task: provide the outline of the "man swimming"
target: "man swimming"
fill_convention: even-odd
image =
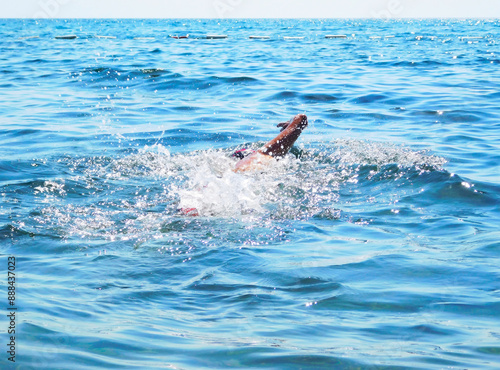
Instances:
[[[235,166],[234,172],[242,172],[261,169],[267,164],[274,159],[278,160],[286,155],[308,124],[307,118],[305,114],[299,114],[286,122],[280,123],[276,126],[281,128],[281,133],[267,143],[260,149],[246,156],[240,150],[233,155],[242,158]]]
[[[276,126],[281,128],[281,132],[273,139],[264,145],[263,147],[256,151],[249,149],[244,149],[236,151],[232,156],[240,159],[236,164],[233,171],[238,173],[250,171],[263,170],[271,161],[280,159],[286,155],[289,151],[302,132],[308,125],[306,114],[299,114],[286,122],[280,123]],[[197,208],[180,208],[180,212],[187,216],[200,216]]]

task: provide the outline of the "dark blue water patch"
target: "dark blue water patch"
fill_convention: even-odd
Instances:
[[[171,90],[204,90],[217,88],[227,83],[233,85],[238,83],[236,82],[231,82],[231,79],[223,79],[216,77],[212,77],[207,79],[191,78],[185,78],[187,77],[179,78],[177,76],[172,79],[171,77],[165,79],[153,80],[150,88],[160,91]]]
[[[0,184],[5,192],[12,192],[18,194],[26,194],[25,192],[36,187],[41,185],[45,180],[40,179],[50,179],[58,177],[65,177],[64,170],[59,166],[55,165],[44,160],[38,160],[34,159],[27,161],[18,161],[14,162],[10,161],[0,161]],[[63,173],[59,172],[63,170]]]
[[[338,296],[318,300],[318,303],[313,306],[314,310],[331,312],[336,311],[340,312],[344,311],[355,312],[383,312],[386,314],[391,314],[395,313],[404,314],[416,313],[420,311],[420,306],[431,301],[428,298],[416,295],[409,295],[399,292],[399,298],[397,301],[392,299],[388,300],[384,299],[384,294],[377,294],[377,298],[361,294],[342,294]]]
[[[442,111],[438,110],[436,111],[412,111],[411,114],[418,116],[426,116],[426,115],[439,117],[440,121],[447,122],[471,122],[469,123],[479,122],[491,117],[488,113],[479,111],[473,111],[475,112],[459,110],[447,111]]]
[[[273,100],[282,101],[289,101],[297,99],[300,97],[300,93],[299,93],[295,91],[282,91],[266,98],[264,99],[267,101],[275,101]]]
[[[30,178],[33,170],[32,165],[27,163],[18,161],[12,162],[14,161],[0,161],[0,183],[7,184],[11,184],[17,181],[23,181],[26,177],[27,173],[30,173]]]
[[[261,81],[257,78],[252,77],[248,76],[228,77],[223,77],[213,76],[212,78],[217,80],[221,80],[226,83],[230,84],[243,85],[256,85],[261,84]]]
[[[495,99],[500,98],[500,92],[491,92],[487,94],[488,98]]]
[[[476,347],[476,351],[480,353],[485,354],[492,355],[496,357],[499,355],[500,355],[500,347],[496,346],[482,346],[477,348]]]
[[[111,360],[112,356],[117,354],[117,350],[122,346],[118,341],[98,341],[79,335],[75,326],[72,332],[52,330],[48,331],[43,328],[32,323],[26,323],[22,325],[23,331],[22,339],[36,347],[42,347],[44,351],[34,351],[26,353],[26,361],[27,365],[39,368],[46,368],[50,367],[54,360],[54,355],[51,355],[51,351],[58,350],[64,350],[68,355],[66,360],[60,363],[60,366],[72,366],[71,364],[78,363],[82,366],[86,367],[99,366],[114,368],[122,366]],[[91,353],[85,354],[75,349],[75,344],[79,341],[92,348]],[[130,351],[137,351],[139,347],[124,345]],[[37,341],[39,337],[44,338],[42,344]]]
[[[31,64],[45,64],[51,62],[48,60],[39,58],[35,58],[35,59],[28,60],[24,63]]]
[[[449,315],[468,316],[480,316],[486,319],[493,319],[496,317],[500,304],[497,302],[474,303],[458,302],[442,302],[435,308]]]
[[[17,227],[11,224],[6,224],[0,227],[0,240],[7,240],[11,241],[15,240],[17,241],[25,237],[29,237],[31,238],[35,236],[35,233],[30,232]]]
[[[465,190],[461,188],[461,184],[449,184],[449,183],[438,186],[428,187],[412,195],[403,195],[399,201],[400,206],[418,205],[422,214],[433,214],[437,216],[420,224],[421,233],[425,232],[431,235],[436,232],[443,236],[454,234],[456,236],[470,236],[474,234],[477,226],[462,223],[462,219],[472,219],[476,217],[483,217],[485,213],[492,212],[498,207],[499,201],[498,195],[493,196],[478,192],[469,189]],[[450,203],[445,205],[441,204],[444,196]],[[482,226],[485,227],[491,222],[486,219]],[[452,216],[452,220],[447,218]],[[411,223],[406,226],[411,227]]]
[[[302,293],[305,295],[307,295],[313,292],[321,293],[325,291],[333,292],[342,290],[342,284],[334,281],[326,281],[326,280],[314,277],[303,277],[301,278],[296,278],[288,282],[288,284],[278,284],[282,286],[280,289],[285,292],[291,293],[295,296]],[[272,280],[275,284],[279,282]]]
[[[256,352],[252,357],[252,353],[258,349],[256,348],[252,350],[248,349],[243,349],[224,351],[219,352],[219,356],[223,358],[237,354],[242,359],[237,366],[268,369],[276,368],[276,366],[284,366],[289,369],[302,369],[309,366],[319,369],[326,369],[330,368],[345,369],[362,367],[368,369],[374,369],[379,367],[363,364],[362,361],[347,360],[339,356],[295,354],[286,354],[280,355],[276,353],[265,354],[265,351],[259,350],[259,356]],[[235,365],[230,362],[221,361],[216,364],[222,368],[230,368]],[[386,369],[397,369],[400,367],[394,366],[390,366]],[[275,348],[272,352],[279,352]],[[198,366],[203,366],[201,362]],[[240,353],[243,351],[249,353]],[[279,348],[280,345],[275,346]]]
[[[78,119],[79,118],[86,118],[94,116],[91,112],[83,111],[82,110],[78,111],[72,111],[66,110],[63,112],[59,112],[53,116],[60,118],[70,118],[68,119],[74,118]]]
[[[394,106],[393,110],[406,110],[406,107],[409,107],[416,103],[420,102],[420,98],[416,96],[397,94],[400,96],[395,96],[384,101],[385,104]]]
[[[333,95],[327,94],[317,94],[311,93],[313,94],[302,94],[301,99],[306,103],[324,103],[335,102],[341,98]]]
[[[132,73],[130,76],[133,76],[137,74],[142,75],[146,78],[152,78],[159,77],[166,74],[170,75],[170,76],[175,78],[177,77],[181,77],[181,75],[180,74],[176,74],[169,71],[167,71],[161,68],[145,68],[143,69]]]
[[[448,180],[451,174],[442,170],[434,164],[428,163],[417,164],[414,166],[407,166],[398,164],[399,157],[395,157],[393,163],[382,166],[363,166],[358,168],[361,179],[365,176],[370,182],[391,181],[396,181],[400,179],[405,182],[418,186],[434,183],[441,183]]]
[[[4,89],[8,89],[14,87],[14,85],[10,83],[6,83],[8,84],[0,84],[0,88]]]
[[[488,193],[482,190],[481,189],[481,185],[474,185],[454,176],[448,180],[439,184],[440,185],[430,187],[421,195],[422,199],[428,199],[429,202],[442,202],[445,198],[447,205],[454,204],[464,204],[464,203],[478,207],[494,208],[500,203],[499,193]]]
[[[386,66],[395,67],[401,67],[422,68],[436,68],[445,67],[450,65],[450,63],[440,61],[432,60],[422,60],[420,61],[408,61],[386,62],[376,62],[377,64]]]
[[[191,111],[195,112],[198,110],[206,109],[198,106],[189,106],[185,105],[187,106],[179,106],[171,107],[170,109],[175,111],[186,112],[191,112]]]
[[[384,94],[370,94],[358,97],[350,100],[354,104],[362,104],[379,103],[385,101],[388,97]]]
[[[443,337],[443,342],[449,336],[459,336],[463,333],[457,330],[444,328],[433,325],[425,324],[427,325],[416,325],[411,327],[405,326],[381,325],[374,328],[363,329],[362,331],[375,334],[381,338],[392,338],[399,339],[403,337],[412,338],[412,340],[417,340],[427,342],[436,343],[436,341],[441,342],[436,338]]]
[[[8,129],[6,130],[2,130],[0,133],[0,138],[4,139],[11,139],[16,138],[20,136],[33,135],[37,135],[43,133],[42,131],[35,129]]]
[[[108,67],[95,67],[91,68],[87,68],[80,72],[73,72],[69,77],[75,82],[82,82],[91,83],[92,86],[101,87],[103,86],[116,89],[116,82],[133,86],[139,83],[138,81],[144,80],[152,80],[164,76],[173,82],[184,77],[180,74],[161,68],[138,68],[134,70],[127,70],[122,68]]]
[[[493,230],[488,237],[483,240],[478,240],[477,243],[478,246],[474,253],[484,258],[488,259],[496,255],[500,252],[500,242],[497,241],[498,236],[496,230]],[[492,226],[494,229],[495,227],[493,224]]]

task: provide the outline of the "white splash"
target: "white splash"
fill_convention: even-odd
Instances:
[[[245,173],[237,173],[233,172],[236,161],[221,152],[199,152],[191,166],[186,172],[188,183],[184,189],[177,189],[180,199],[179,208],[196,208],[201,216],[233,216],[249,214],[262,213],[270,195],[277,184],[276,179],[272,179],[269,175],[276,172],[276,168],[283,164],[277,162],[271,165],[267,174],[261,172]]]

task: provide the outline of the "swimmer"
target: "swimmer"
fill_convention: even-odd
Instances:
[[[275,159],[278,160],[286,155],[308,124],[307,118],[305,114],[299,114],[286,122],[280,123],[276,126],[281,128],[280,134],[270,141],[257,151],[251,151],[247,149],[238,151],[232,155],[240,158],[233,171],[238,172],[242,172],[262,169],[270,162]]]
[[[263,170],[268,164],[274,160],[278,160],[285,156],[289,151],[302,132],[308,125],[306,114],[299,114],[286,122],[280,123],[276,126],[281,128],[281,132],[273,139],[264,145],[263,147],[256,151],[249,149],[244,149],[236,151],[232,156],[240,159],[236,164],[233,171],[238,173],[250,171]],[[199,216],[199,211],[195,208],[181,208],[180,212],[187,216]]]

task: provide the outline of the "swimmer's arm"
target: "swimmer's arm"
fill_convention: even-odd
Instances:
[[[283,127],[282,132],[272,140],[265,144],[261,149],[249,156],[239,161],[236,165],[234,171],[237,172],[242,172],[256,170],[263,168],[274,158],[278,159],[286,155],[300,135],[302,131],[306,127],[308,123],[306,115],[300,114],[296,116],[289,122],[279,124],[278,127]]]
[[[285,156],[308,124],[307,118],[303,113],[295,116],[291,122],[279,124],[278,127],[284,127],[281,133],[258,150],[259,153],[273,157],[278,158]]]

